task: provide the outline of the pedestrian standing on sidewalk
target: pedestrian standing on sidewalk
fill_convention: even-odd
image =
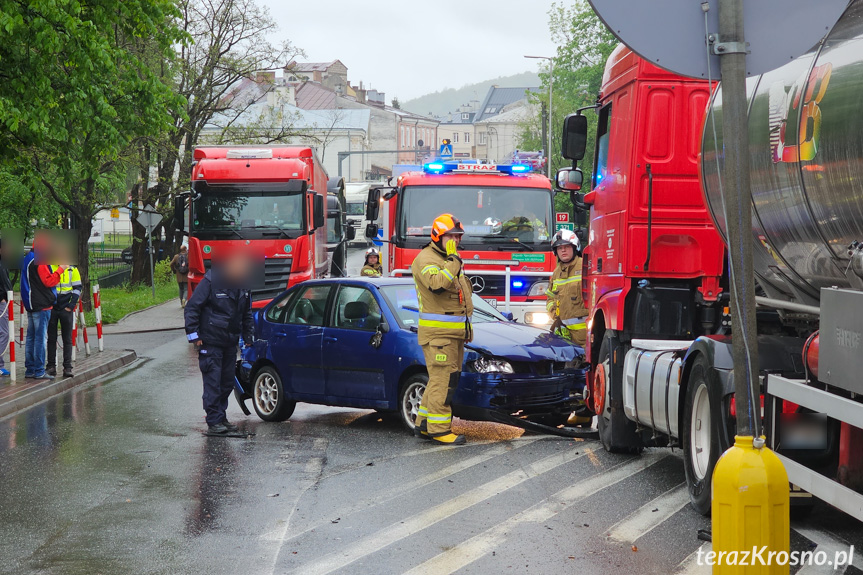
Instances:
[[[62,274],[57,288],[57,300],[51,312],[48,324],[47,343],[47,361],[46,372],[51,376],[56,376],[57,329],[59,324],[63,345],[63,378],[73,377],[72,366],[72,353],[73,343],[72,336],[74,311],[81,297],[82,284],[79,270],[74,266],[69,266]],[[58,267],[52,265],[52,271]]]
[[[178,285],[181,307],[185,308],[188,290],[188,275],[189,269],[188,250],[186,245],[182,245],[178,254],[173,257],[170,263],[170,268],[172,272],[176,274],[176,278]]]
[[[10,376],[10,372],[5,367],[3,355],[9,342],[8,306],[12,304],[7,301],[7,293],[12,291],[13,287],[8,275],[8,272],[2,261],[2,249],[0,249],[0,377]]]
[[[34,241],[34,246],[21,262],[21,295],[27,314],[27,329],[25,347],[25,378],[44,379],[54,379],[45,372],[47,330],[52,308],[56,302],[56,287],[60,282],[61,276],[68,266],[60,265],[54,271],[39,253],[41,246],[40,238],[38,234]],[[51,241],[46,238],[45,242]]]
[[[244,286],[250,285],[251,261],[240,252],[222,259],[214,260],[213,265],[195,289],[185,309],[185,329],[188,340],[196,347],[203,380],[203,403],[209,435],[224,435],[237,431],[238,427],[227,420],[226,411],[230,394],[234,388],[237,348],[241,335],[246,347],[251,345],[253,338],[253,323],[250,292]]]

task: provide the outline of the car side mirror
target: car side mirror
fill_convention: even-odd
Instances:
[[[380,210],[381,188],[371,188],[368,193],[366,212],[366,219],[372,222],[378,221]]]
[[[319,229],[325,225],[325,217],[326,215],[324,207],[324,196],[319,194],[315,193],[313,197],[313,224],[315,229]]]
[[[568,167],[558,170],[556,179],[557,189],[565,191],[580,191],[583,183],[583,172],[578,168]]]
[[[509,311],[510,312],[506,311],[502,312],[498,312],[509,321],[514,321],[514,316],[513,312]]]
[[[587,132],[588,128],[587,117],[578,113],[569,115],[564,119],[562,139],[561,152],[563,157],[570,160],[579,161],[583,159],[586,151]]]

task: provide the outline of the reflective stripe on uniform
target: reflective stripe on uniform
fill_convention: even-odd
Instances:
[[[440,269],[441,273],[447,277],[448,279],[452,281],[454,278],[454,276],[452,274],[452,273],[445,269]]]
[[[419,326],[424,327],[465,330],[465,323],[464,318],[465,317],[461,316],[461,320],[457,323],[451,323],[447,321],[439,321],[419,319]]]
[[[429,423],[448,423],[452,421],[452,415],[442,414],[427,414],[426,417]]]
[[[425,274],[428,273],[432,275],[435,275],[441,271],[439,267],[435,265],[428,265],[421,269],[421,274]]]
[[[559,286],[568,284],[577,281],[581,281],[582,277],[581,274],[577,274],[568,278],[558,279],[554,280],[553,284],[552,289],[556,290]]]
[[[420,319],[432,320],[455,323],[464,323],[465,316],[453,315],[439,314],[423,312],[419,315]]]
[[[587,328],[586,317],[580,317],[578,318],[573,318],[565,320],[561,322],[566,328],[572,331],[586,330]]]

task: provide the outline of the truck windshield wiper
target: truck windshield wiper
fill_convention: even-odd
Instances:
[[[512,237],[497,235],[491,234],[493,235],[473,236],[474,237],[478,237],[484,239],[489,239],[504,240],[508,242],[516,244],[524,248],[529,251],[536,251],[533,247],[521,241],[517,237]]]
[[[246,239],[240,232],[235,229],[231,228],[199,228],[195,231],[201,232],[216,233],[232,233],[241,239]]]

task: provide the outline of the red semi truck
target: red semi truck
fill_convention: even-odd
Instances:
[[[400,175],[396,183],[381,200],[381,188],[373,188],[369,193],[367,219],[375,223],[383,206],[385,272],[391,275],[410,274],[410,265],[419,252],[430,240],[431,223],[440,213],[451,213],[461,221],[466,231],[460,250],[475,292],[500,310],[512,313],[515,318],[525,323],[541,326],[551,324],[545,306],[548,281],[556,262],[550,247],[550,236],[554,233],[553,192],[549,179],[533,172],[528,164],[482,164],[475,161],[440,161],[427,162],[421,171],[409,171]],[[373,226],[372,235],[377,232],[377,226]]]
[[[736,420],[728,274],[720,174],[722,155],[721,124],[721,88],[663,71],[620,45],[608,59],[598,104],[594,178],[581,198],[582,176],[575,163],[585,155],[586,117],[579,113],[566,117],[563,134],[563,152],[574,165],[557,173],[558,188],[572,192],[574,201],[590,207],[590,230],[584,258],[583,289],[589,308],[588,401],[596,413],[601,441],[609,451],[639,452],[644,446],[682,446],[691,503],[699,512],[709,513],[713,470],[717,459],[733,442]],[[857,94],[863,79],[858,42],[863,36],[863,2],[852,2],[845,15],[813,51],[777,70],[749,80],[749,117],[756,286],[758,294],[757,339],[761,413],[755,414],[770,447],[780,455],[792,483],[792,511],[811,509],[812,494],[863,521],[863,352],[863,203],[860,188],[863,152],[859,137],[863,103]]]
[[[262,307],[275,296],[291,286],[308,279],[324,277],[329,273],[326,226],[328,185],[338,190],[337,182],[331,182],[312,148],[301,146],[246,147],[227,146],[223,147],[199,147],[195,149],[190,200],[180,199],[175,209],[177,220],[184,222],[188,213],[189,231],[189,286],[192,291],[209,268],[213,254],[242,247],[264,258],[263,283],[252,290],[253,307]]]

